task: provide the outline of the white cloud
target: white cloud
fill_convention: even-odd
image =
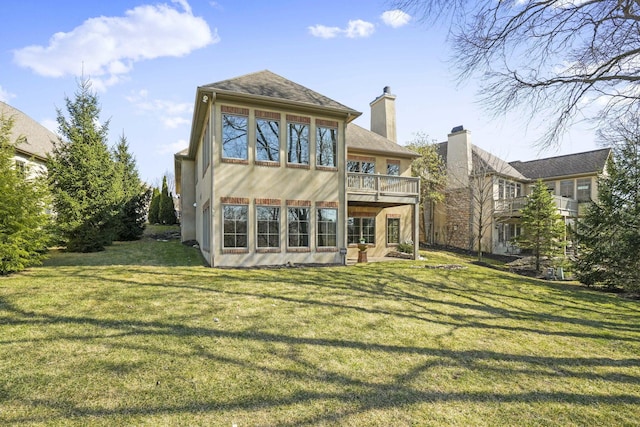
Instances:
[[[33,45],[14,51],[14,61],[20,66],[32,69],[37,74],[49,77],[60,77],[68,75],[78,76],[82,74],[91,78],[96,89],[103,89],[124,80],[133,67],[135,62],[162,57],[178,57],[186,55],[192,51],[220,41],[216,31],[211,29],[203,18],[193,16],[187,0],[172,0],[182,8],[181,11],[167,4],[139,6],[125,12],[125,17],[103,17],[91,18],[69,32],[58,32],[51,37],[47,46]]]
[[[180,126],[190,124],[193,107],[191,103],[179,103],[171,101],[155,99],[149,99],[147,90],[141,90],[125,98],[134,105],[141,114],[150,115],[160,120],[163,124],[165,128],[174,129]]]
[[[380,16],[384,24],[391,27],[396,28],[403,26],[409,23],[411,19],[410,15],[398,9],[386,11]]]
[[[339,27],[328,27],[320,24],[308,27],[309,33],[315,37],[318,37],[328,39],[337,37],[343,35],[349,38],[363,38],[368,37],[374,33],[375,29],[375,25],[372,23],[358,19],[358,20],[349,20],[347,27],[343,29]]]
[[[367,37],[371,35],[375,30],[374,24],[359,19],[357,20],[350,20],[347,27],[346,32],[346,36],[350,38],[356,38]]]
[[[310,32],[313,36],[327,39],[335,37],[339,35],[344,31],[337,27],[329,27],[322,25],[317,25],[308,27]]]
[[[9,102],[9,100],[15,97],[15,95],[7,91],[1,86],[0,87],[0,101],[7,103]]]
[[[183,150],[188,147],[188,141],[182,139],[175,142],[167,144],[160,145],[156,153],[160,155],[174,154]]]

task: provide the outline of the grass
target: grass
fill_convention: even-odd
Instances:
[[[637,302],[571,284],[529,279],[472,264],[473,259],[442,253],[426,253],[427,260],[361,264],[351,267],[225,270],[204,268],[197,251],[176,242],[146,241],[117,244],[98,254],[54,253],[44,266],[0,280],[0,425],[206,425],[223,426],[376,425],[529,426],[640,425],[637,414],[640,403],[640,310]],[[467,268],[452,270],[424,267],[459,263]]]

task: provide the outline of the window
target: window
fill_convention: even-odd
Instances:
[[[222,119],[222,142],[223,158],[227,158],[247,160],[248,150],[247,128],[248,122],[248,118],[244,116],[240,116],[227,114],[223,114]]]
[[[394,161],[388,160],[387,163],[387,175],[395,176],[399,176],[400,174],[400,162],[398,161]]]
[[[347,165],[347,172],[355,172],[371,174],[375,174],[375,163],[373,159],[370,161],[352,160],[348,160]]]
[[[210,250],[211,228],[211,217],[210,204],[207,202],[204,206],[202,214],[203,215],[202,222],[203,227],[202,232],[202,250],[209,252]]]
[[[210,123],[208,120],[203,137],[202,146],[202,170],[203,176],[206,171],[210,163],[211,155],[211,148],[210,127]]]
[[[223,248],[248,248],[247,239],[248,205],[223,205]]]
[[[348,244],[358,244],[362,240],[368,244],[375,244],[375,217],[350,217],[347,222],[348,230]]]
[[[394,217],[387,217],[387,244],[400,244],[400,218]]]
[[[522,196],[522,184],[511,181],[508,181],[503,179],[499,179],[498,184],[498,199],[507,199],[514,198]]]
[[[316,134],[316,163],[318,166],[335,167],[337,166],[337,162],[336,158],[337,154],[337,128],[331,128],[318,126]]]
[[[288,247],[309,247],[309,208],[296,208],[288,207]]]
[[[280,207],[269,207],[259,206],[256,208],[257,226],[257,248],[278,248],[280,245]]]
[[[513,239],[521,234],[521,229],[520,225],[514,224],[503,224],[497,224],[498,234],[498,242],[502,244],[509,244],[513,243]]]
[[[560,196],[569,198],[573,199],[574,197],[574,181],[572,180],[564,180],[560,181]]]
[[[577,198],[579,202],[591,201],[591,181],[590,177],[585,179],[577,179]]]
[[[555,183],[556,182],[553,181],[545,183],[549,192],[552,194],[555,194]],[[533,187],[534,186],[530,187],[533,188]]]
[[[309,165],[309,125],[300,123],[289,123],[287,127],[287,162],[289,163]]]
[[[256,161],[279,162],[280,146],[280,141],[279,134],[280,126],[279,121],[275,120],[256,118]]]
[[[337,247],[337,209],[322,208],[317,210],[317,247]]]
[[[26,178],[27,174],[27,169],[26,162],[21,160],[16,160],[15,163],[15,169],[20,177],[22,178]]]

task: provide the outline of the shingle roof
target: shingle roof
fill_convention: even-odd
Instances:
[[[381,154],[387,154],[401,157],[412,158],[420,157],[419,155],[411,150],[392,141],[374,132],[365,129],[350,122],[346,128],[347,149],[349,150],[373,152]]]
[[[52,132],[19,110],[5,103],[0,101],[0,116],[7,118],[13,118],[14,121],[10,138],[11,142],[20,141],[15,149],[45,160],[48,153],[52,151],[54,141],[58,141],[58,137]]]
[[[605,168],[611,149],[606,148],[587,152],[559,156],[529,161],[525,162],[519,161],[510,162],[510,164],[528,178],[532,180],[574,175],[599,173]]]
[[[344,111],[359,116],[361,113],[331,99],[299,84],[289,80],[268,70],[253,73],[242,76],[205,85],[202,88],[234,93],[240,93],[250,95],[295,102],[312,106],[330,108]]]

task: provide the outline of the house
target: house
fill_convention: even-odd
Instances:
[[[59,139],[55,134],[19,110],[5,103],[0,101],[0,116],[6,119],[13,118],[13,124],[10,137],[10,141],[15,142],[15,150],[14,159],[17,168],[21,170],[27,170],[32,174],[46,172],[46,156],[53,151],[53,143]]]
[[[396,143],[395,118],[395,97],[387,89],[371,103],[372,132],[352,123],[361,113],[327,97],[267,70],[197,87],[189,147],[175,155],[176,192],[180,194],[182,241],[196,241],[209,265],[225,267],[294,264],[345,264],[348,258],[357,258],[359,242],[366,242],[369,256],[383,256],[403,241],[412,241],[417,258],[417,238],[418,180],[410,176],[410,163],[417,155]]]
[[[519,252],[512,239],[521,233],[520,214],[526,203],[526,197],[537,180],[541,179],[548,187],[560,214],[567,225],[571,224],[582,214],[588,203],[597,198],[597,181],[599,176],[606,173],[606,165],[612,151],[608,148],[586,152],[527,161],[506,162],[471,143],[471,132],[460,126],[453,129],[446,142],[438,144],[437,149],[446,166],[448,181],[446,191],[446,201],[433,209],[432,223],[427,240],[432,243],[472,250],[477,250],[479,237],[483,252],[498,254],[511,254]]]

